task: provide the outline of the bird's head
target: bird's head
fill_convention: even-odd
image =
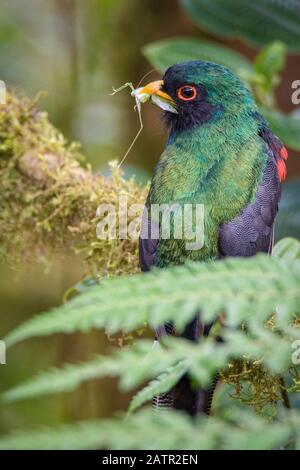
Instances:
[[[173,65],[169,68],[162,79],[148,84],[144,87],[139,88],[133,92],[141,102],[152,101],[164,110],[167,123],[173,131],[178,132],[194,128],[228,113],[232,115],[237,113],[246,106],[253,106],[253,99],[249,91],[239,79],[229,70],[223,66],[208,62],[200,61],[191,61]]]

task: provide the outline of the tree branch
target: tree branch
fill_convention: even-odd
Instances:
[[[32,102],[27,98],[8,95],[6,104],[0,107],[0,257],[13,265],[25,265],[48,260],[57,252],[62,253],[68,251],[83,252],[88,263],[90,272],[117,274],[136,271],[138,267],[137,242],[130,240],[98,240],[96,234],[96,209],[102,203],[118,205],[118,199],[121,194],[128,196],[128,204],[145,202],[146,188],[142,188],[133,180],[125,181],[114,164],[112,178],[93,174],[79,151],[79,145],[75,143],[68,144],[63,136],[48,120],[47,114],[37,109],[38,98]]]

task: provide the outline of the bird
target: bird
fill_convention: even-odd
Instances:
[[[173,265],[181,265],[190,260],[204,262],[231,257],[247,257],[262,253],[271,253],[274,239],[274,225],[281,194],[281,184],[286,176],[287,149],[272,131],[268,123],[259,111],[252,93],[245,83],[226,67],[215,63],[197,60],[175,64],[168,68],[162,78],[135,90],[133,95],[142,102],[151,101],[161,108],[168,135],[165,147],[155,167],[145,206],[139,243],[140,268],[145,273],[154,267],[163,268]],[[151,209],[154,205],[182,206],[188,204],[204,206],[203,245],[197,249],[187,249],[186,238],[163,237],[161,231],[161,219],[153,218]],[[217,379],[205,390],[195,390],[186,374],[170,392],[156,398],[158,406],[168,406],[184,411],[192,416],[202,413],[210,414],[212,399]],[[211,325],[204,325],[201,319],[201,312],[195,312],[195,316],[180,336],[197,344],[203,336],[207,336]],[[155,330],[158,342],[163,335],[174,335],[174,325],[169,322]]]

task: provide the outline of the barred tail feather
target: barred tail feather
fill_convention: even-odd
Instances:
[[[157,412],[168,410],[173,408],[174,402],[173,391],[171,391],[164,394],[159,395],[154,397],[152,403],[153,409]]]
[[[218,379],[217,375],[210,388],[202,390],[194,389],[190,379],[186,373],[179,381],[173,389],[164,394],[154,397],[153,402],[153,406],[156,411],[166,410],[172,408],[185,411],[187,413],[192,416],[202,412],[208,414],[210,413],[214,392]],[[197,343],[201,335],[208,335],[211,325],[205,327],[201,324],[199,315],[197,315],[186,327],[182,335],[184,338]],[[159,339],[165,335],[171,335],[175,332],[173,326],[170,322],[156,329],[157,340],[154,344],[159,347]]]

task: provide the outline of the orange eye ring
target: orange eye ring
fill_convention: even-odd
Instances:
[[[197,90],[195,86],[191,85],[184,85],[178,89],[177,94],[178,98],[184,101],[190,101],[194,100],[197,96]]]

